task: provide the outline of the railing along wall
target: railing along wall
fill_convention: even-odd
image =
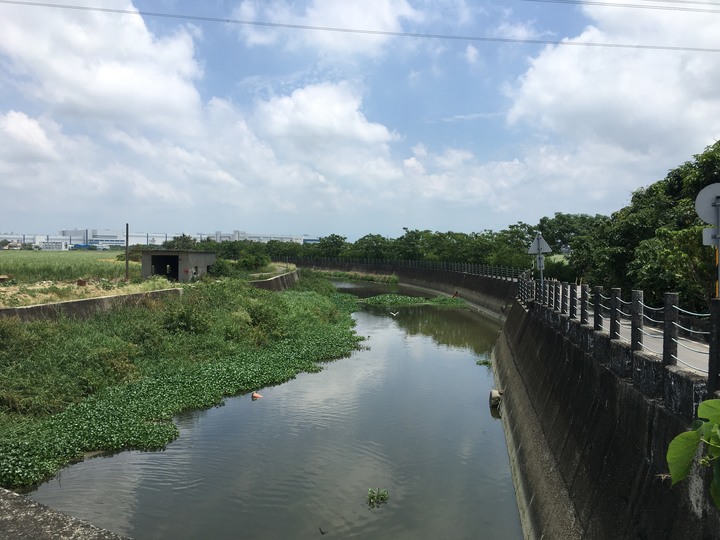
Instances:
[[[634,352],[641,352],[661,358],[663,366],[681,366],[707,376],[707,396],[713,396],[720,388],[720,299],[712,299],[709,313],[691,312],[680,307],[678,293],[665,293],[663,306],[651,306],[644,303],[643,291],[633,289],[629,300],[622,300],[621,289],[615,288],[605,291],[603,287],[571,284],[547,279],[542,284],[537,280],[528,279],[527,274],[522,274],[518,282],[518,300],[526,305],[532,301],[549,311],[556,312],[581,325],[591,325],[594,331],[608,333],[610,340],[623,342]]]
[[[630,299],[624,301],[621,289],[614,288],[607,291],[598,286],[591,288],[586,284],[579,285],[553,280],[533,280],[530,273],[516,268],[472,263],[437,261],[395,260],[363,258],[316,258],[287,258],[286,261],[305,266],[367,266],[392,271],[397,268],[419,268],[457,272],[517,282],[517,299],[526,305],[531,301],[543,308],[565,318],[568,322],[591,328],[594,332],[607,332],[611,341],[625,344],[632,353],[642,353],[660,359],[663,367],[682,367],[707,378],[706,393],[709,397],[720,391],[720,299],[713,299],[709,313],[696,313],[680,308],[678,293],[665,293],[662,307],[644,304],[643,291],[631,291]],[[690,364],[687,357],[701,358],[702,366]],[[630,368],[626,367],[617,370],[626,374]],[[566,331],[570,331],[570,326],[565,325]]]
[[[286,262],[307,266],[333,266],[344,265],[348,266],[359,265],[373,267],[406,268],[418,268],[458,272],[487,277],[506,280],[517,280],[522,272],[520,269],[511,267],[460,262],[386,259],[355,258],[298,257],[300,258],[286,258]]]

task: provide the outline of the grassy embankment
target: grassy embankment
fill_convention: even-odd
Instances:
[[[331,279],[341,280],[362,281],[381,283],[395,284],[399,282],[398,277],[394,274],[379,274],[373,273],[351,272],[332,270],[314,270],[313,272],[322,275]]]
[[[171,416],[181,411],[219,405],[223,398],[287,381],[302,371],[319,371],[319,362],[345,356],[358,346],[360,339],[354,332],[351,314],[355,302],[337,293],[327,281],[308,277],[293,291],[274,293],[256,289],[239,279],[207,280],[187,288],[182,297],[159,301],[149,299],[143,307],[127,308],[80,321],[68,319],[23,323],[16,319],[0,319],[0,486],[16,488],[33,485],[52,476],[63,466],[91,451],[116,451],[129,448],[150,449],[162,448],[179,434]]]
[[[129,281],[125,281],[125,262],[116,260],[118,251],[75,251],[57,252],[0,250],[0,274],[10,278],[0,283],[0,307],[13,307],[94,297],[108,295],[129,294],[165,288],[171,286],[166,280],[160,279],[141,281],[141,263],[131,261],[129,265]],[[82,284],[78,286],[78,280],[83,280]]]

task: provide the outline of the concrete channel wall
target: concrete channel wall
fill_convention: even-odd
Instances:
[[[0,317],[17,317],[24,321],[47,320],[53,319],[63,316],[73,318],[85,318],[95,314],[127,306],[135,306],[140,305],[150,299],[181,294],[183,289],[173,288],[134,294],[109,296],[68,301],[21,307],[0,309]]]
[[[626,538],[701,539],[720,538],[720,515],[709,496],[707,470],[695,470],[689,478],[671,488],[665,458],[669,441],[687,428],[704,391],[705,379],[674,367],[664,368],[659,360],[629,351],[629,347],[601,332],[568,321],[567,317],[531,301],[528,305],[514,303],[494,349],[494,368],[498,385],[504,391],[501,408],[521,513],[527,538],[621,539]]]
[[[262,289],[274,291],[282,291],[290,288],[299,281],[299,277],[297,271],[293,271],[270,278],[261,280],[252,281],[251,284],[256,287]]]

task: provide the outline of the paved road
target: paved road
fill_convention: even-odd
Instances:
[[[677,364],[679,367],[691,370],[707,376],[708,372],[708,366],[709,348],[708,344],[679,337],[677,351]],[[656,355],[662,360],[663,342],[663,337],[661,329],[645,326],[642,335],[643,346],[642,350],[647,353]],[[631,332],[630,321],[623,318],[620,325],[620,339],[630,345],[630,336]],[[609,317],[603,318],[603,330],[609,333]],[[592,321],[592,314],[588,320]]]
[[[682,368],[690,370],[705,376],[708,376],[708,367],[709,347],[707,343],[679,337],[677,351],[677,365]],[[655,355],[662,360],[663,342],[662,330],[648,326],[643,327],[642,343],[644,352]],[[623,316],[620,322],[620,339],[629,345],[631,331],[630,320]],[[609,314],[603,318],[603,330],[609,333]],[[588,318],[589,324],[593,325],[593,311],[589,310]],[[662,315],[654,315],[650,312],[646,312],[646,315],[655,318]],[[577,297],[579,308],[580,287],[578,287]],[[627,311],[630,307],[624,306],[622,311]],[[608,302],[603,299],[603,303]]]

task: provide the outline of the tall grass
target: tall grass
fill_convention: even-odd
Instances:
[[[47,280],[52,281],[66,281],[92,277],[96,278],[115,279],[125,278],[125,261],[117,261],[112,251],[70,251],[54,252],[50,251],[0,250],[0,274],[13,276],[14,281],[21,283],[28,283]],[[130,278],[137,279],[141,278],[141,264],[136,262],[131,262],[129,268]]]
[[[229,279],[201,281],[178,298],[147,301],[143,307],[128,308],[80,321],[65,319],[25,324],[16,319],[0,319],[0,485],[7,487],[29,486],[53,475],[61,467],[91,450],[115,451],[126,448],[161,448],[178,435],[171,416],[183,410],[213,406],[228,396],[283,382],[303,371],[318,371],[319,362],[348,355],[360,341],[352,329],[351,302],[307,289],[322,289],[320,282],[303,290],[274,293],[257,289],[240,280]]]

